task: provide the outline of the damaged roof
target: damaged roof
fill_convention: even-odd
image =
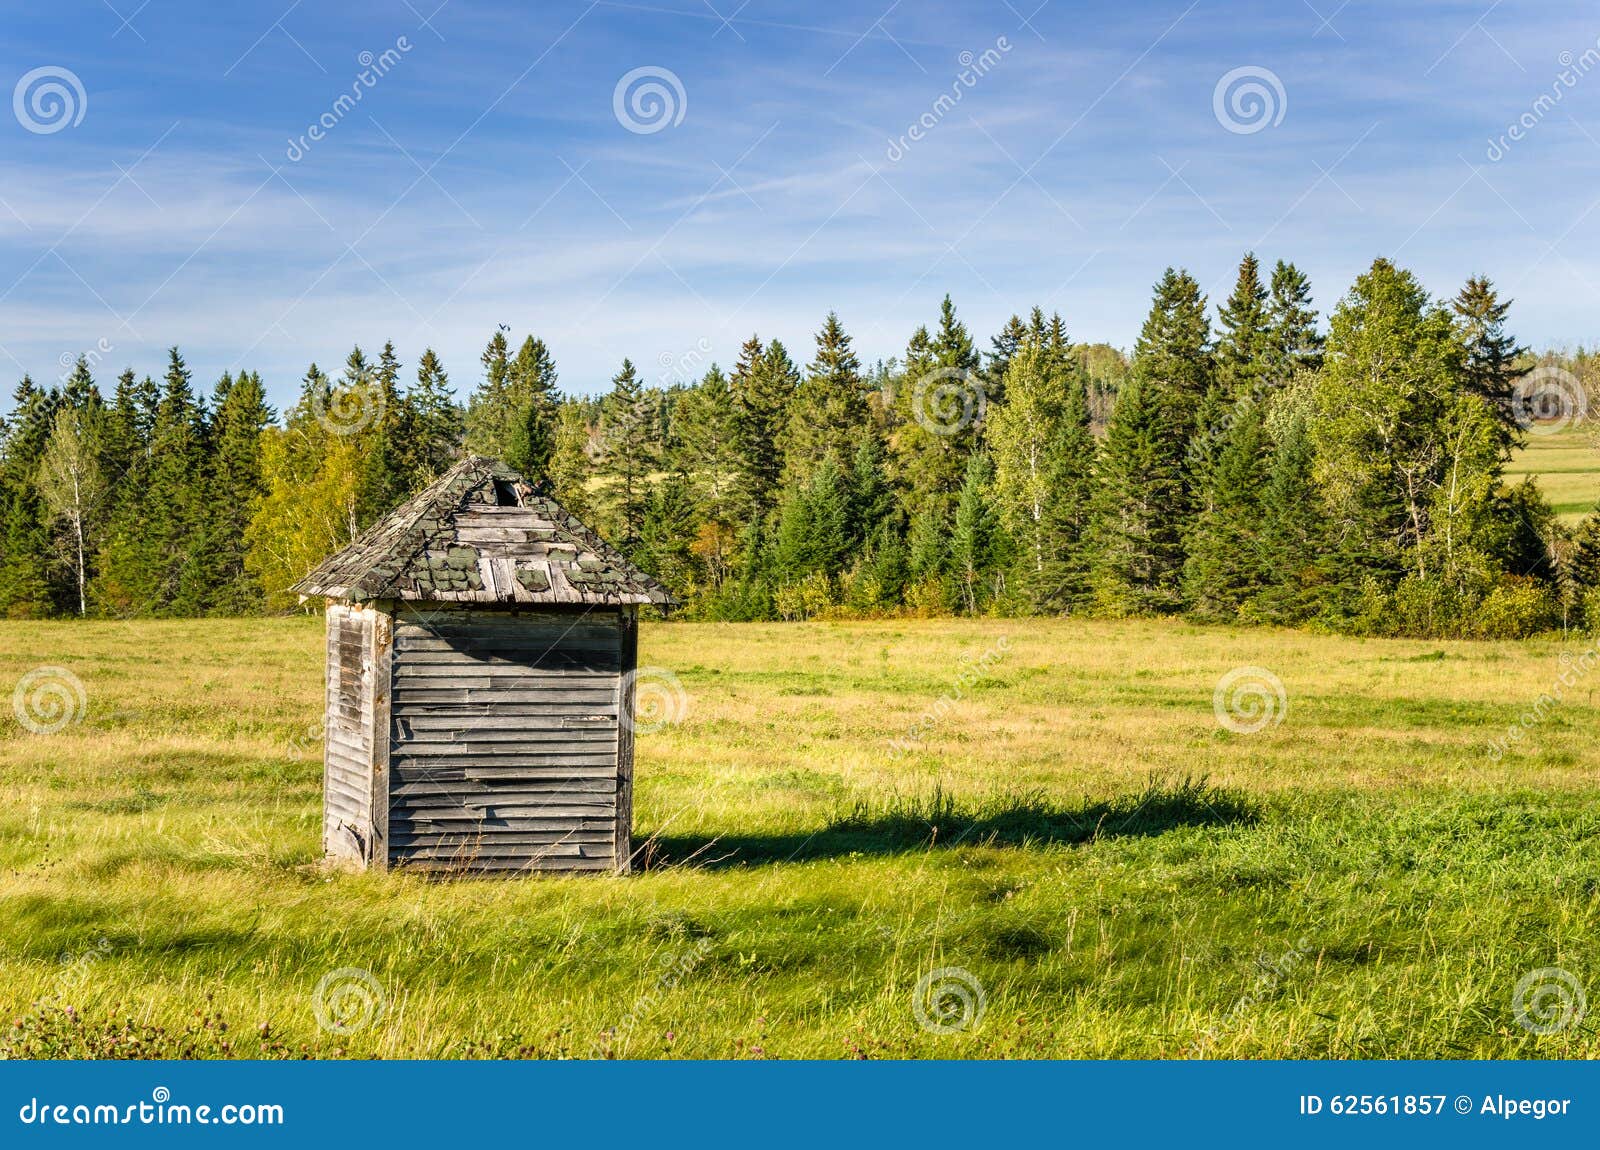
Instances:
[[[521,474],[495,459],[470,456],[381,521],[345,549],[325,560],[291,589],[299,594],[353,600],[391,599],[475,603],[576,604],[599,605],[643,604],[672,605],[668,592],[550,498],[538,492]]]

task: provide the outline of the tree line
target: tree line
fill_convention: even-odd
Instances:
[[[828,314],[803,366],[780,341],[751,336],[728,371],[689,354],[652,383],[625,359],[603,396],[564,395],[547,345],[498,327],[481,356],[482,376],[461,405],[432,349],[407,377],[391,343],[372,361],[357,347],[335,377],[311,365],[294,406],[277,416],[256,373],[225,374],[206,396],[174,348],[161,382],[125,370],[106,399],[84,358],[53,388],[22,380],[0,435],[0,612],[7,616],[240,614],[292,607],[288,585],[471,451],[514,465],[673,590],[691,617],[732,620],[949,614],[1187,615],[1202,621],[1307,625],[1368,634],[1512,636],[1600,621],[1600,516],[1566,528],[1532,480],[1510,484],[1504,469],[1549,398],[1527,373],[1539,363],[1506,329],[1509,304],[1480,276],[1448,300],[1433,299],[1412,273],[1379,258],[1338,301],[1323,331],[1306,276],[1282,260],[1268,272],[1248,253],[1216,315],[1192,275],[1168,268],[1131,353],[1072,340],[1060,315],[1015,315],[981,350],[946,296],[936,321],[913,332],[902,356],[864,366],[837,314]],[[1586,378],[1594,365],[1583,351],[1559,361],[1561,379]],[[1582,387],[1564,396],[1568,418],[1585,415]]]

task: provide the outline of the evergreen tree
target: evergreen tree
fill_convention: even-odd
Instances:
[[[1523,429],[1518,422],[1514,399],[1515,385],[1525,372],[1517,363],[1527,353],[1506,330],[1506,320],[1512,301],[1501,301],[1488,277],[1471,277],[1452,303],[1460,338],[1465,350],[1464,381],[1468,390],[1488,404],[1499,422],[1503,449],[1508,454],[1523,441]]]
[[[581,400],[569,398],[562,401],[558,408],[556,430],[550,465],[550,482],[553,495],[562,506],[582,520],[587,520],[591,510],[591,495],[588,485],[593,469],[590,456],[591,434],[587,404]]]
[[[261,455],[262,434],[277,418],[267,402],[259,375],[243,371],[226,389],[219,385],[214,402],[215,416],[213,480],[205,506],[211,516],[207,578],[211,582],[210,610],[225,614],[246,614],[260,609],[263,589],[246,567],[247,531],[265,489]]]
[[[978,375],[979,358],[970,337],[958,319],[949,295],[943,299],[937,332],[931,337],[920,328],[908,346],[903,381],[896,399],[896,425],[888,441],[906,507],[912,515],[927,509],[947,521],[964,480],[967,459],[977,443],[987,405],[983,379]]]
[[[1219,334],[1216,345],[1217,381],[1226,397],[1233,400],[1256,395],[1269,366],[1270,329],[1267,303],[1269,294],[1261,282],[1259,264],[1253,253],[1246,253],[1241,262],[1235,286],[1228,299],[1219,309]]]
[[[52,560],[46,510],[38,487],[39,468],[62,400],[58,391],[38,388],[26,374],[13,392],[12,412],[0,451],[0,532],[0,613],[11,618],[39,617],[52,613],[58,606],[49,578]]]
[[[954,525],[951,537],[951,560],[956,580],[966,611],[973,615],[990,596],[985,584],[1000,565],[1003,552],[1002,526],[989,498],[988,487],[992,479],[992,467],[986,453],[980,450],[973,453],[968,461],[954,514]]]
[[[608,528],[607,534],[626,552],[631,552],[640,540],[649,498],[649,478],[659,461],[652,409],[632,361],[625,358],[617,375],[613,377],[611,390],[602,403],[596,475],[603,481],[596,501]]]
[[[427,348],[418,362],[416,381],[406,393],[405,404],[410,416],[410,433],[401,444],[401,465],[406,491],[418,491],[448,470],[455,462],[463,432],[462,412],[452,397],[447,373],[433,349]]]
[[[512,390],[510,354],[505,325],[499,325],[490,339],[481,357],[484,373],[483,380],[469,398],[465,416],[465,446],[469,452],[504,460],[509,453],[512,432],[516,422],[516,403]]]
[[[785,482],[791,486],[804,486],[830,452],[836,460],[851,458],[857,446],[869,433],[869,411],[860,363],[851,347],[851,340],[834,312],[830,312],[816,338],[816,354],[792,398],[783,444]]]
[[[782,444],[788,424],[790,408],[801,378],[781,342],[774,340],[764,348],[759,338],[753,336],[743,344],[731,381],[743,472],[747,486],[747,515],[759,518],[773,507],[784,467]]]
[[[1270,284],[1270,298],[1267,308],[1268,326],[1267,373],[1276,383],[1288,380],[1298,368],[1317,369],[1322,363],[1323,339],[1317,329],[1317,313],[1312,306],[1309,280],[1293,265],[1279,259],[1274,267]]]
[[[1138,375],[1119,393],[1097,461],[1091,577],[1094,601],[1101,611],[1112,616],[1174,611],[1180,604],[1179,581],[1183,563],[1182,520],[1175,512],[1184,502],[1182,466],[1171,451],[1171,436],[1150,383]]]
[[[1226,433],[1215,466],[1210,470],[1201,510],[1188,540],[1184,572],[1185,596],[1190,610],[1199,618],[1212,621],[1236,621],[1244,604],[1258,593],[1264,581],[1264,561],[1259,536],[1262,520],[1262,490],[1266,480],[1268,443],[1259,403],[1245,398]]]
[[[558,395],[556,389],[557,374],[553,360],[544,342],[529,335],[524,341],[510,367],[510,394],[512,398],[512,423],[504,460],[538,486],[548,485],[556,432]]]
[[[1245,607],[1248,618],[1284,625],[1304,623],[1331,603],[1328,598],[1333,571],[1331,528],[1315,476],[1313,447],[1304,414],[1296,414],[1273,446],[1261,498],[1259,542],[1263,584]]]
[[[677,406],[675,423],[679,470],[689,477],[693,495],[705,518],[718,525],[731,526],[735,519],[744,463],[738,423],[739,414],[734,404],[730,381],[714,363],[698,385],[684,393]]]

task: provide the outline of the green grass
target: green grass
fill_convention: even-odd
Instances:
[[[1571,525],[1595,510],[1600,501],[1600,440],[1596,436],[1594,423],[1580,422],[1573,426],[1554,433],[1537,428],[1528,434],[1526,447],[1519,452],[1507,469],[1508,476],[1513,482],[1524,475],[1533,475],[1562,520]]]
[[[0,1008],[0,1055],[830,1057],[1597,1057],[1600,1039],[1587,1019],[1541,1037],[1518,1026],[1512,1006],[1519,979],[1558,966],[1600,996],[1599,668],[1564,687],[1560,703],[1497,760],[1487,748],[1554,684],[1588,642],[1456,643],[1366,640],[1149,622],[939,621],[793,625],[646,624],[641,661],[675,671],[688,697],[682,721],[638,740],[636,838],[647,870],[634,876],[453,881],[330,872],[319,866],[320,791],[321,620],[7,624],[0,628],[0,689],[42,664],[70,668],[88,694],[83,721],[43,736],[0,714]],[[1212,708],[1217,680],[1241,665],[1269,668],[1286,688],[1284,720],[1251,734],[1224,730]],[[981,986],[987,1009],[977,1026],[946,1035],[921,1028],[912,1009],[919,978],[958,967]],[[319,981],[345,968],[370,972],[386,1003],[381,1018],[349,1035],[319,1028],[312,1003]],[[972,663],[1001,651],[918,740],[906,734]]]

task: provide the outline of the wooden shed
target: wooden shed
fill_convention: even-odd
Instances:
[[[670,602],[665,590],[508,466],[477,456],[464,461],[294,586],[301,595],[328,598],[323,838],[326,854],[366,867],[478,872],[541,870],[627,871],[630,863],[634,680],[639,606]]]

